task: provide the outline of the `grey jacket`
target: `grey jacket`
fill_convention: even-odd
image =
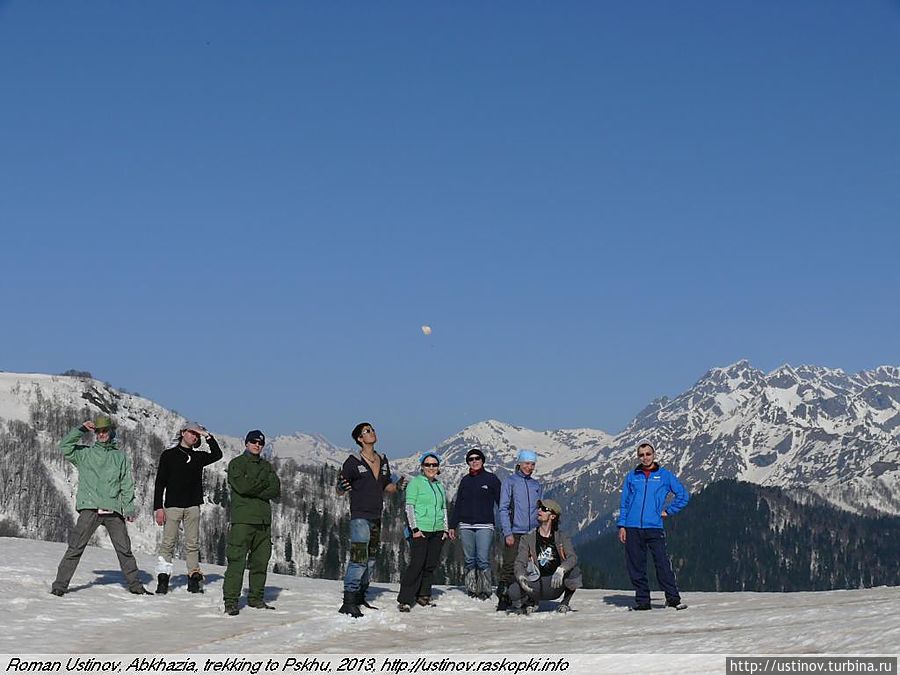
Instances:
[[[536,567],[537,560],[536,543],[537,528],[520,537],[518,551],[514,566],[516,578],[528,574],[529,562]],[[577,556],[569,536],[559,530],[553,533],[560,558],[560,566],[567,574],[577,567]]]

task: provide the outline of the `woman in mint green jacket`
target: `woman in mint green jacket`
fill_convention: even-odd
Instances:
[[[435,570],[439,562],[443,544],[448,536],[448,521],[446,496],[443,486],[438,479],[440,460],[436,454],[428,452],[420,458],[422,473],[411,480],[406,489],[406,515],[410,532],[410,561],[402,576],[398,600],[400,612],[409,612],[413,604],[429,606],[434,604],[431,599],[431,589]]]

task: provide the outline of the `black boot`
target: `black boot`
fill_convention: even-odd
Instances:
[[[188,592],[195,593],[202,593],[203,591],[202,585],[203,577],[202,573],[198,571],[194,571],[189,575],[187,587]]]
[[[158,582],[157,588],[155,592],[157,594],[167,594],[169,588],[169,584],[170,576],[164,573],[160,573],[157,578]]]
[[[557,612],[562,613],[567,613],[570,609],[570,601],[575,591],[567,588],[560,604],[557,608]]]
[[[362,589],[356,593],[356,604],[361,607],[364,607],[375,610],[380,609],[368,603],[365,598],[367,589]]]
[[[359,618],[363,616],[362,612],[360,611],[357,599],[357,592],[349,591],[344,591],[343,603],[339,610],[339,613],[346,614],[354,618]]]

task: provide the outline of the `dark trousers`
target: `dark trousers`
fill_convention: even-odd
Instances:
[[[636,603],[650,603],[650,591],[647,573],[647,550],[653,555],[657,579],[665,594],[667,600],[680,600],[680,596],[667,552],[665,530],[656,528],[626,528],[626,541],[625,545],[627,568],[630,579],[635,591]]]
[[[543,576],[536,580],[528,582],[533,592],[527,592],[522,589],[518,581],[510,585],[508,592],[511,606],[516,609],[523,607],[527,599],[535,605],[544,600],[555,600],[567,592],[567,596],[563,600],[567,603],[576,589],[582,586],[580,568],[576,567],[566,575],[562,585],[558,588],[553,588],[551,584],[552,575]]]
[[[228,534],[226,552],[227,564],[223,585],[223,597],[225,605],[237,605],[242,589],[244,571],[249,566],[249,600],[263,600],[268,566],[271,554],[271,526],[264,524],[251,524],[233,523]]]
[[[397,599],[398,603],[411,605],[415,603],[417,597],[427,596],[431,595],[434,572],[440,560],[443,544],[443,531],[424,533],[424,537],[412,537],[410,547],[410,561],[401,578],[400,590]]]
[[[138,568],[131,550],[131,544],[124,518],[117,513],[99,515],[97,510],[83,509],[79,513],[76,525],[69,535],[69,546],[59,565],[56,579],[52,585],[53,590],[66,591],[86,546],[99,526],[105,527],[118,557],[120,566],[130,590],[141,586],[138,576]]]
[[[514,566],[518,551],[519,542],[523,534],[513,534],[514,539],[514,543],[512,547],[507,547],[504,536],[502,542],[502,560],[499,574],[498,589],[498,596],[507,595],[510,584],[514,582]]]

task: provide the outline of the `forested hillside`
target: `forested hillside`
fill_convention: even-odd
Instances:
[[[845,589],[900,584],[900,518],[860,516],[834,508],[822,500],[806,494],[799,498],[782,489],[729,480],[711,484],[693,498],[687,508],[666,522],[668,549],[682,590],[726,591],[788,591]],[[613,531],[578,547],[587,583],[592,587],[629,588],[630,583],[625,570],[624,551]]]

